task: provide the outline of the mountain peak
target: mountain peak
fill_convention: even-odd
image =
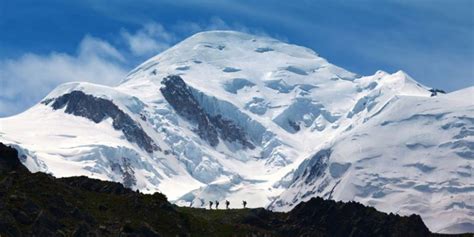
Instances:
[[[137,72],[158,67],[159,71],[166,67],[165,71],[169,74],[183,74],[194,66],[213,65],[218,67],[228,73],[235,72],[244,69],[232,64],[244,64],[251,69],[254,65],[253,70],[265,70],[267,65],[280,67],[291,66],[298,66],[292,64],[314,64],[313,68],[327,64],[326,60],[319,57],[313,50],[303,47],[286,43],[264,36],[259,36],[233,31],[207,31],[198,33],[187,38],[165,51],[149,59],[131,71],[126,81],[133,79]]]
[[[265,38],[263,37],[254,35],[247,33],[237,31],[227,30],[211,30],[209,31],[204,31],[196,33],[193,35],[187,38],[186,40],[190,40],[199,39],[201,40],[206,39],[211,41],[214,40],[224,40],[233,39],[248,40],[252,40],[258,38]]]
[[[276,209],[286,210],[315,195],[340,200],[358,200],[389,212],[420,213],[435,230],[455,224],[451,212],[443,211],[471,196],[469,169],[464,163],[472,157],[472,145],[468,139],[472,122],[472,104],[456,95],[431,98],[428,88],[418,83],[403,71],[391,74],[381,71],[371,76],[360,76],[330,63],[310,49],[265,37],[230,31],[211,31],[196,34],[141,64],[128,75],[127,80],[115,87],[102,86],[89,83],[70,83],[59,86],[41,103],[19,115],[1,120],[0,142],[16,146],[29,169],[51,173],[57,176],[85,175],[100,179],[118,181],[143,192],[161,191],[179,205],[204,205],[206,200],[229,200],[234,206],[247,199],[252,207],[272,205]],[[456,188],[448,190],[441,188],[450,180],[438,177],[454,177]],[[444,200],[441,204],[423,193],[432,193]],[[426,208],[414,209],[413,201],[427,204]],[[467,209],[459,212],[459,216],[471,220]],[[390,205],[395,199],[401,205]]]

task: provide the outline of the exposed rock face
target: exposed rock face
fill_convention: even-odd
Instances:
[[[121,182],[125,187],[130,188],[134,187],[135,186],[137,181],[135,176],[135,172],[130,162],[126,157],[122,157],[119,162],[121,163],[114,163],[111,165],[111,169],[115,172],[121,174],[122,178],[122,182]]]
[[[446,94],[446,92],[444,90],[435,88],[433,88],[429,90],[431,93],[431,97],[435,96],[439,93]]]
[[[291,128],[294,128],[292,129],[296,132],[300,131],[300,129],[301,129],[299,124],[291,120],[288,120],[288,123]]]
[[[208,142],[211,146],[215,146],[219,143],[217,131],[210,121],[207,115],[196,100],[187,86],[183,80],[178,76],[169,76],[161,82],[164,86],[160,90],[165,98],[169,103],[176,111],[179,115],[192,122],[198,124],[197,133],[200,137]]]
[[[247,136],[245,131],[240,127],[230,120],[225,119],[220,115],[216,115],[218,116],[210,116],[210,119],[214,126],[216,127],[219,134],[222,139],[227,141],[234,142],[234,141],[239,142],[242,146],[247,148],[254,149],[255,147],[254,145],[247,140]]]
[[[304,161],[293,174],[287,174],[292,175],[288,182],[289,183],[283,183],[281,184],[288,188],[299,184],[296,181],[303,180],[305,185],[312,185],[322,178],[324,178],[323,181],[318,184],[316,188],[318,192],[325,189],[328,185],[327,179],[324,176],[326,171],[329,167],[329,160],[332,152],[331,149],[322,149],[312,156],[311,158]],[[285,205],[289,205],[281,199],[276,199],[269,205],[275,207],[279,207]],[[302,197],[306,197],[308,195],[312,195],[316,192],[312,190],[305,193]],[[294,202],[298,201],[298,197],[294,197],[292,201]]]
[[[220,115],[212,116],[205,111],[193,95],[190,89],[180,76],[172,75],[162,79],[163,86],[160,90],[164,97],[180,116],[198,125],[196,133],[203,139],[207,141],[212,146],[217,146],[219,143],[219,137],[226,141],[233,142],[237,142],[245,148],[255,149],[255,147],[252,143],[248,141],[246,131],[229,119],[224,118]]]
[[[128,160],[124,158],[123,166],[122,171],[122,177],[123,181],[122,182],[124,186],[129,188],[134,186],[135,184],[136,186],[136,179],[134,175],[135,173],[133,169]]]
[[[112,118],[114,129],[122,131],[128,141],[135,143],[147,152],[151,153],[159,148],[149,136],[145,132],[139,124],[112,102],[106,99],[95,97],[91,95],[88,95],[81,91],[74,91],[60,96],[54,99],[41,102],[47,105],[54,101],[51,105],[54,110],[57,110],[66,107],[65,112],[66,113],[87,118],[96,123],[99,123],[108,117]]]
[[[309,160],[305,161],[306,163],[300,166],[298,170],[295,173],[294,181],[295,180],[299,178],[304,178],[306,184],[307,184],[314,181],[319,177],[323,175],[325,170],[328,168],[328,161],[331,154],[331,150],[327,149],[324,149],[319,151]]]
[[[18,153],[15,149],[8,147],[1,143],[0,144],[0,172],[8,172],[12,170],[14,170],[21,169],[26,170],[26,169],[21,163],[18,157]]]

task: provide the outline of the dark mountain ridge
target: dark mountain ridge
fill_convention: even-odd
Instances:
[[[287,213],[272,212],[262,208],[252,209],[211,210],[192,208],[178,207],[169,203],[163,194],[157,193],[151,195],[139,193],[126,188],[121,184],[82,177],[58,178],[42,173],[31,173],[21,164],[16,150],[0,143],[0,236],[428,236],[432,235],[418,215],[412,215],[407,217],[379,212],[373,208],[353,202],[346,203],[314,198],[307,202],[299,204],[291,211]]]

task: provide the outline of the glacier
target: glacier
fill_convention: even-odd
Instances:
[[[271,38],[230,31],[209,31],[196,34],[155,56],[135,68],[116,86],[106,86],[83,82],[66,83],[57,87],[38,104],[18,115],[0,119],[0,141],[18,149],[23,163],[33,172],[46,172],[58,177],[85,175],[90,177],[121,182],[128,187],[145,193],[162,192],[175,204],[205,208],[208,200],[229,200],[232,208],[238,208],[244,199],[250,207],[263,207],[279,211],[287,211],[301,202],[316,196],[343,201],[355,200],[383,211],[407,215],[414,213],[420,214],[431,231],[446,233],[474,232],[474,86],[450,93],[420,84],[403,71],[392,73],[378,71],[371,75],[358,75],[330,63],[311,49],[278,41]]]

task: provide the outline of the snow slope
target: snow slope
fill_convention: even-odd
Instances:
[[[81,82],[62,84],[35,106],[16,116],[0,119],[0,142],[14,145],[21,150],[23,161],[31,171],[49,172],[58,177],[81,175],[116,181],[143,192],[162,192],[179,205],[205,206],[209,200],[229,200],[232,207],[240,207],[241,200],[247,200],[250,207],[265,206],[277,210],[288,210],[299,202],[316,195],[339,200],[356,200],[384,211],[420,214],[432,231],[450,232],[473,231],[474,193],[473,171],[474,161],[474,121],[473,88],[432,97],[428,87],[418,83],[402,71],[391,74],[381,71],[369,76],[360,76],[331,64],[310,49],[280,42],[273,39],[229,31],[210,31],[196,34],[137,67],[116,88]]]
[[[290,175],[291,179],[287,189],[270,206],[276,210],[288,210],[297,203],[306,200],[315,195],[345,201],[353,200],[373,206],[382,211],[407,215],[411,213],[419,213],[426,223],[433,231],[446,232],[463,232],[472,231],[474,220],[474,180],[473,176],[474,154],[474,106],[473,102],[474,86],[460,91],[428,98],[415,96],[396,96],[385,107],[382,112],[366,117],[367,121],[332,140],[317,153]]]

